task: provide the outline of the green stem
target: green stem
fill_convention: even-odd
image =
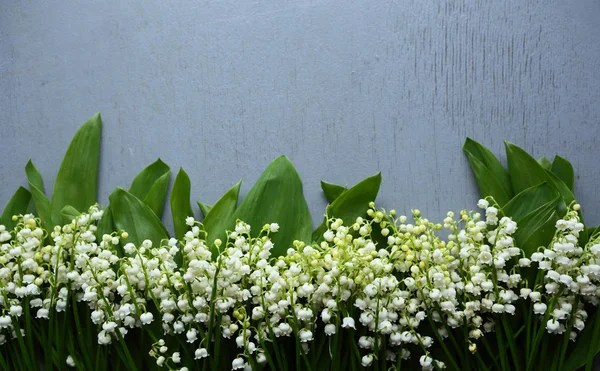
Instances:
[[[514,335],[511,334],[511,330],[505,316],[500,315],[501,319],[502,326],[504,330],[508,344],[509,349],[515,366],[515,370],[519,371],[521,370],[520,359],[513,337]]]
[[[493,362],[496,367],[496,368],[500,368],[500,365],[498,364],[497,357],[498,351],[493,349],[492,349],[484,335],[481,339],[481,341]]]
[[[558,371],[563,364],[566,353],[570,339],[570,334],[573,328],[574,320],[577,307],[577,303],[580,302],[578,296],[577,299],[573,301],[572,309],[570,315],[568,327],[565,332],[563,339],[559,360],[557,365],[555,365]]]
[[[18,319],[11,317],[17,340],[18,343],[21,350],[24,361],[26,363],[28,368],[32,369],[36,369],[36,363],[34,357],[33,359],[33,354],[30,354],[29,350],[26,345],[23,339],[23,335],[21,333],[21,328],[18,322]]]
[[[331,359],[331,369],[335,370],[339,369],[338,343],[339,337],[341,334],[337,331],[332,337],[331,341],[330,339],[330,346],[332,350]],[[339,316],[340,315],[336,316],[336,328],[340,330],[341,333],[342,329],[340,326]],[[333,344],[331,344],[332,341]]]
[[[433,331],[435,337],[447,356],[449,362],[455,370],[461,370],[454,358],[452,354],[446,346],[444,340],[437,330],[438,326],[436,326],[434,322],[428,314],[427,318]],[[401,358],[400,356],[397,357]]]
[[[209,319],[207,335],[207,345],[206,347],[209,354],[211,354],[211,349],[212,341],[211,336],[213,332],[213,326],[215,311],[215,301],[217,293],[217,289],[218,275],[220,271],[222,261],[221,256],[217,256],[217,266],[213,280],[210,304],[209,305]],[[212,368],[213,371],[217,371],[218,365],[216,362],[211,362]]]
[[[590,345],[589,344],[586,360],[586,364],[585,371],[591,371],[593,367],[594,361],[598,347],[599,336],[594,336]],[[600,312],[597,312],[595,321],[594,326],[593,334],[600,334]]]

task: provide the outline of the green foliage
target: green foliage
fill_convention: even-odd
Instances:
[[[332,217],[341,218],[346,225],[350,225],[360,216],[366,216],[366,211],[370,202],[375,200],[379,190],[381,182],[381,172],[374,175],[363,180],[343,193],[330,204],[326,208],[326,216],[322,224],[313,232],[312,237],[314,241],[323,241],[323,234],[327,229],[327,217]]]
[[[530,187],[541,183],[546,182],[553,187],[560,193],[563,200],[567,205],[574,201],[574,196],[570,189],[554,174],[544,169],[537,161],[521,148],[509,142],[505,141],[508,166],[510,173],[510,178],[514,191],[518,193]]]
[[[9,230],[15,229],[14,228],[16,224],[12,219],[13,215],[25,214],[27,210],[29,204],[31,200],[31,194],[28,190],[23,187],[19,187],[8,202],[4,208],[1,216],[0,217],[0,225],[3,225]]]
[[[206,217],[212,208],[212,205],[210,205],[197,201],[197,205],[198,205],[200,210],[203,217],[203,218],[207,218]]]
[[[69,223],[74,219],[76,218],[82,213],[76,209],[72,206],[70,205],[66,205],[61,211],[62,221],[64,221],[60,224],[67,224]]]
[[[162,215],[167,194],[170,176],[170,167],[159,159],[144,169],[134,178],[130,187],[129,192],[141,200],[160,218]]]
[[[128,192],[144,202],[155,214],[159,219],[162,214],[167,193],[170,176],[170,167],[160,159],[146,167],[134,178]],[[98,226],[96,236],[98,240],[105,234],[110,234],[115,228],[110,204],[105,207],[103,216]]]
[[[235,211],[231,219],[230,228],[232,228],[236,219],[240,219],[253,226],[261,226],[268,223],[278,223],[280,227],[279,231],[272,236],[272,241],[274,245],[272,252],[274,256],[284,255],[288,248],[292,247],[294,240],[310,242],[312,226],[310,213],[303,192],[302,182],[296,170],[290,160],[286,156],[281,156],[273,161],[266,169]],[[252,230],[253,235],[257,235],[261,230]]]
[[[509,202],[503,207],[503,212],[507,215],[511,216],[517,222],[532,211],[547,203],[555,201],[560,197],[559,193],[545,182],[539,184],[526,189],[518,194]]]
[[[556,221],[561,217],[556,210],[561,198],[557,198],[544,204],[538,208],[530,212],[521,218],[518,222],[518,229],[515,235],[515,239],[518,243],[518,245],[525,253],[528,257],[541,246],[548,246],[554,234]]]
[[[158,246],[163,239],[168,239],[169,237],[167,230],[152,209],[142,201],[129,192],[119,187],[109,196],[113,221],[116,228],[128,232],[129,237],[123,240],[124,244],[130,242],[139,245],[143,240],[148,239],[152,241],[154,245]]]
[[[99,242],[104,234],[111,234],[115,230],[114,221],[112,215],[112,211],[110,205],[109,205],[104,208],[104,211],[101,220],[99,221],[96,233],[96,238]]]
[[[96,113],[76,133],[67,150],[60,168],[56,177],[51,203],[52,220],[54,224],[62,224],[61,210],[67,205],[72,205],[75,209],[84,210],[97,201],[98,174],[101,128],[102,124],[100,114]]]
[[[551,167],[551,171],[559,177],[572,192],[574,188],[574,172],[573,167],[569,161],[557,155],[555,157]]]
[[[505,140],[506,153],[509,172],[508,173],[488,149],[471,139],[467,139],[463,148],[471,164],[472,169],[479,186],[482,197],[492,196],[503,209],[505,215],[509,216],[519,223],[519,231],[516,235],[517,244],[530,252],[550,241],[553,223],[565,212],[567,206],[576,200],[573,194],[573,169],[570,162],[556,155],[552,164],[544,156],[537,161],[523,149]],[[588,239],[588,233],[584,230],[580,235],[580,243],[585,244]],[[534,230],[523,231],[527,228],[537,228]],[[528,215],[524,215],[524,211],[529,211]],[[511,188],[511,192],[506,191]]]
[[[552,166],[552,163],[544,156],[541,157],[541,158],[536,161],[546,170],[550,171]]]
[[[205,215],[202,225],[207,234],[207,241],[211,246],[217,238],[224,241],[226,237],[226,229],[231,227],[231,222],[234,213],[237,207],[240,188],[242,181],[240,180],[219,199],[208,211]]]
[[[181,167],[175,180],[171,194],[170,201],[171,211],[175,233],[175,237],[181,240],[187,231],[186,218],[193,215],[193,212],[190,203],[191,183],[189,177]]]
[[[28,180],[29,186],[36,212],[35,214],[41,219],[43,227],[47,230],[52,230],[53,225],[51,215],[50,202],[44,191],[44,186],[41,174],[38,171],[33,164],[31,160],[29,160],[25,168],[26,173]]]
[[[349,188],[343,186],[327,182],[322,180],[321,183],[321,187],[323,191],[328,202],[329,203],[331,203]]]
[[[517,222],[519,227],[515,235],[515,239],[519,242],[519,246],[525,251],[526,256],[530,256],[539,246],[547,246],[550,242],[553,236],[555,223],[559,218],[560,215],[564,215],[566,208],[557,191],[544,182],[524,190],[517,195],[503,207],[503,212]]]
[[[462,149],[467,156],[479,187],[482,197],[492,196],[501,207],[505,204],[513,197],[513,192],[509,174],[495,156],[485,147],[469,138],[468,137]]]

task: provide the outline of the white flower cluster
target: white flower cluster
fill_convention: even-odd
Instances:
[[[534,303],[533,307],[534,313],[540,315],[549,333],[561,334],[567,331],[571,340],[575,340],[578,333],[584,329],[588,315],[583,304],[587,302],[597,306],[600,301],[600,235],[592,236],[587,244],[583,247],[579,246],[579,235],[584,230],[584,226],[580,221],[578,204],[574,204],[568,211],[565,217],[556,222],[556,230],[554,238],[548,247],[542,247],[531,256],[531,261],[538,265],[538,270],[542,272],[536,281],[533,290],[529,292],[529,296]]]
[[[271,258],[272,243],[269,236],[280,228],[276,223],[264,225],[256,237],[252,237],[251,226],[239,220],[226,242],[215,240],[218,253],[210,250],[201,224],[188,217],[189,230],[181,240],[171,239],[156,246],[148,239],[139,246],[125,242],[121,258],[117,246],[127,240],[127,232],[115,232],[96,241],[96,225],[103,212],[96,205],[64,227],[57,227],[51,232],[52,243],[44,246],[45,232],[33,215],[21,216],[13,232],[0,225],[0,343],[21,335],[14,330],[26,304],[37,309],[36,318],[48,319],[53,311],[64,311],[73,298],[90,306],[91,320],[98,328],[98,344],[105,345],[123,339],[132,328],[143,327],[154,341],[149,353],[159,366],[187,371],[183,364],[205,361],[218,346],[216,336],[234,340],[239,350],[231,364],[232,369],[248,369],[267,363],[273,368],[285,358],[277,351],[277,338],[297,338],[300,358],[311,352],[318,332],[327,335],[330,351],[342,335],[356,336],[355,354],[366,368],[383,355],[392,366],[415,356],[424,371],[447,367],[430,350],[432,345],[452,336],[454,329],[465,328],[471,353],[477,352],[477,340],[494,329],[501,317],[515,314],[517,300],[532,300],[534,312],[544,317],[548,332],[559,333],[583,329],[587,314],[583,308],[583,301],[598,305],[600,293],[600,236],[595,236],[585,248],[578,247],[577,237],[582,228],[575,205],[559,223],[552,244],[527,257],[514,245],[515,221],[498,215],[500,210],[481,199],[478,205],[485,210],[486,221],[478,212],[461,211],[458,221],[450,211],[442,224],[433,224],[413,209],[413,223],[391,211],[376,210],[372,202],[365,218],[359,217],[349,226],[340,219],[331,218],[321,243],[311,244],[296,241],[283,257]],[[533,260],[544,273],[532,286],[520,276],[520,268],[530,266]],[[444,227],[451,232],[447,243],[436,235]],[[162,333],[156,333],[155,320],[161,323]],[[193,353],[185,352],[181,344],[193,347]],[[76,364],[70,355],[67,364]]]

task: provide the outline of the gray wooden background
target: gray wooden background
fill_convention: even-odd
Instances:
[[[460,146],[469,135],[503,156],[503,139],[511,140],[537,156],[559,154],[573,161],[576,172],[576,193],[589,223],[600,224],[600,168],[598,152],[600,129],[600,2],[596,0],[422,1],[358,1],[350,0],[242,1],[238,0],[202,1],[1,1],[0,7],[0,205],[4,205],[17,187],[25,183],[24,166],[30,156],[44,175],[49,190],[65,150],[77,127],[98,110],[103,114],[100,201],[104,203],[115,185],[128,186],[134,174],[161,156],[175,171],[181,166],[191,175],[193,199],[212,203],[241,177],[245,194],[267,164],[282,153],[290,157],[301,175],[315,225],[321,219],[325,204],[319,185],[319,179],[350,185],[380,170],[384,178],[378,204],[405,212],[417,207],[432,219],[441,220],[447,211],[475,207],[477,189]]]

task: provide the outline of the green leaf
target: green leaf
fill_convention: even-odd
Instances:
[[[559,196],[553,200],[548,202],[524,216],[517,222],[518,228],[514,235],[518,247],[522,249],[528,257],[541,246],[548,246],[554,235],[555,229],[555,223],[560,218],[556,211],[561,201]]]
[[[349,189],[327,206],[326,212],[327,216],[325,217],[323,223],[312,233],[312,239],[318,242],[323,240],[323,234],[327,229],[327,217],[331,218],[333,217],[342,219],[345,225],[349,225],[355,222],[357,217],[361,216],[365,216],[370,202],[375,200],[379,190],[381,182],[381,172],[365,179]]]
[[[509,195],[495,177],[493,173],[488,169],[476,158],[468,154],[467,155],[473,172],[476,178],[482,199],[488,196],[493,197],[497,203],[501,206],[505,205],[511,198],[511,195]]]
[[[159,159],[144,169],[135,177],[129,190],[130,193],[140,199],[150,207],[159,218],[161,217],[163,211],[167,193],[170,176],[170,167],[160,159]]]
[[[562,216],[566,207],[572,203],[575,199],[572,191],[559,177],[552,172],[545,170],[525,151],[512,143],[505,141],[507,157],[513,188],[515,192],[519,192],[527,188],[543,182],[546,182],[560,193],[564,206],[559,205],[558,214]],[[587,231],[585,230],[580,233],[579,238],[582,242],[587,241]],[[579,214],[581,222],[585,224],[581,211]]]
[[[62,220],[60,224],[62,225],[70,223],[80,215],[82,213],[70,205],[66,205],[61,211]]]
[[[213,206],[197,201],[197,203],[204,218],[207,216]]]
[[[336,199],[344,192],[347,190],[347,187],[343,187],[343,186],[327,182],[322,180],[321,183],[321,187],[323,191],[328,202],[329,203],[331,203]]]
[[[559,179],[561,179],[572,192],[574,188],[574,172],[573,167],[569,161],[557,155],[554,158],[551,168],[552,173],[556,174]]]
[[[102,217],[99,221],[97,227],[96,233],[96,237],[97,241],[101,241],[104,234],[110,234],[116,231],[116,228],[115,228],[111,210],[110,205],[104,208]]]
[[[598,340],[598,331],[600,328],[600,320],[597,308],[593,313],[586,321],[586,326],[579,334],[574,345],[569,348],[568,356],[565,362],[561,367],[561,371],[573,371],[585,366],[589,360],[587,355],[597,355],[600,351],[600,343]]]
[[[62,220],[61,211],[64,206],[70,205],[79,210],[87,211],[89,207],[95,203],[97,198],[99,157],[101,129],[102,124],[100,114],[96,113],[76,133],[67,150],[56,178],[51,203],[52,222],[59,225]]]
[[[50,202],[44,193],[44,187],[41,175],[30,160],[29,160],[25,168],[26,173],[33,201],[34,201],[36,211],[35,215],[41,219],[42,225],[48,232],[52,231],[53,226],[50,207]]]
[[[546,170],[551,170],[552,164],[545,156],[542,156],[541,158],[536,161]]]
[[[19,187],[8,202],[4,208],[1,216],[0,217],[0,225],[4,225],[8,231],[13,230],[17,223],[11,220],[13,215],[18,215],[27,213],[27,209],[29,204],[31,200],[31,193],[27,189],[23,187]]]
[[[240,188],[242,181],[240,180],[219,199],[209,211],[206,215],[202,223],[204,229],[207,233],[206,241],[211,247],[214,241],[214,240],[218,238],[225,242],[227,228],[231,228],[233,215],[236,209],[238,201]]]
[[[287,157],[281,156],[272,162],[263,173],[244,199],[234,214],[233,221],[240,219],[250,224],[253,228],[252,233],[257,235],[265,223],[279,223],[279,231],[271,236],[274,247],[271,254],[276,257],[285,254],[288,248],[292,247],[294,239],[310,243],[312,226],[310,213],[303,192],[302,182],[295,168]]]
[[[176,239],[182,239],[188,228],[186,224],[186,217],[193,216],[193,212],[190,203],[191,183],[189,177],[181,167],[175,180],[171,194],[170,201],[171,210]]]
[[[580,233],[579,237],[578,242],[580,246],[584,246],[595,237],[595,234],[600,233],[600,226],[595,226],[597,227],[587,227],[581,232]]]
[[[532,211],[540,207],[549,202],[555,201],[560,195],[556,190],[545,182],[523,190],[523,191],[518,194],[502,208],[505,215],[510,217],[518,223],[522,218]]]
[[[569,205],[574,199],[573,193],[556,175],[548,171],[544,170],[542,166],[526,152],[519,147],[505,140],[506,152],[510,176],[514,191],[518,193],[528,188],[544,182],[546,182],[560,193],[566,205]]]
[[[588,236],[589,236],[591,240],[591,238],[594,237],[595,234],[600,233],[600,226],[597,226],[595,227],[586,228]]]
[[[170,168],[160,159],[148,166],[139,173],[133,180],[129,192],[149,206],[152,211],[160,218],[163,211],[170,175]],[[116,231],[110,206],[108,204],[104,209],[103,218],[99,221],[96,233],[97,240],[101,240],[102,236]]]
[[[508,171],[502,165],[491,151],[474,140],[467,138],[463,147],[463,150],[468,158],[479,187],[482,197],[491,196],[502,206],[511,199],[513,195],[513,191]]]
[[[154,211],[142,201],[129,192],[119,187],[109,196],[110,205],[114,224],[117,230],[125,230],[130,236],[126,239],[122,239],[123,243],[132,243],[139,245],[143,240],[148,239],[152,241],[154,246],[159,246],[161,240],[170,238],[166,229]]]
[[[45,195],[45,189],[43,179],[41,175],[37,169],[30,158],[26,165],[25,170],[29,185],[33,185],[34,186]]]

